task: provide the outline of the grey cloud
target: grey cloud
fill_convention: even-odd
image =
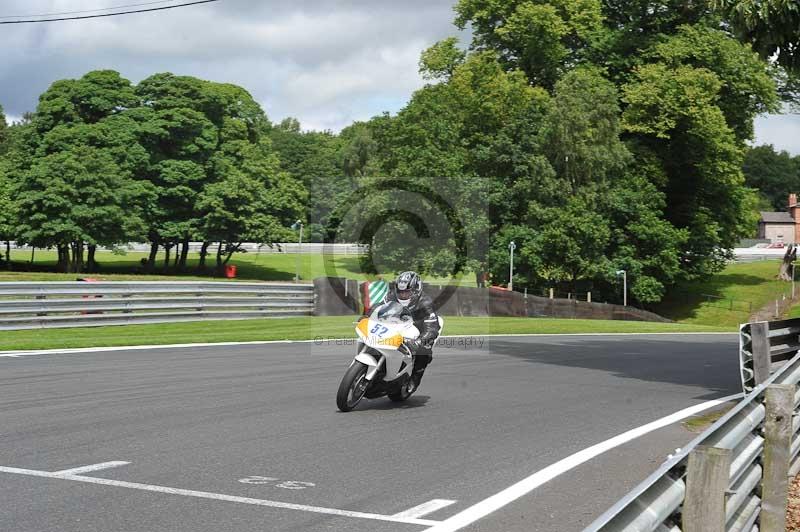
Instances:
[[[157,72],[168,71],[238,84],[248,89],[262,104],[272,120],[295,115],[306,128],[337,130],[355,120],[366,119],[383,111],[397,111],[423,83],[416,70],[420,52],[435,41],[458,32],[452,24],[454,0],[296,0],[292,1],[222,0],[217,3],[176,10],[103,19],[0,27],[0,46],[6,52],[0,65],[0,102],[9,116],[17,116],[36,107],[38,95],[57,79],[80,76],[93,69],[112,68],[135,82]],[[800,153],[800,118],[782,116],[759,119],[756,125],[757,142],[769,142],[795,153]],[[65,10],[66,2],[55,0],[38,1],[14,0],[0,2],[0,16]],[[96,0],[70,0],[68,11],[121,3]]]
[[[167,71],[240,84],[249,90],[264,105],[273,120],[296,115],[306,127],[339,129],[356,119],[365,119],[385,110],[396,111],[422,83],[417,71],[418,54],[430,44],[457,31],[452,24],[452,1],[373,2],[313,0],[272,2],[247,0],[223,0],[218,3],[172,11],[93,20],[3,27],[0,31],[0,46],[8,51],[0,68],[0,100],[9,114],[18,115],[35,108],[37,96],[56,79],[79,76],[95,68],[113,68],[135,82],[155,72]],[[17,0],[3,3],[0,15],[32,13],[31,4]],[[37,2],[35,12],[62,11],[64,2]],[[69,3],[71,10],[98,7],[97,1],[82,0]]]

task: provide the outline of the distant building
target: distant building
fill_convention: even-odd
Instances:
[[[757,238],[769,240],[772,243],[776,243],[791,244],[800,243],[800,205],[798,205],[796,194],[790,194],[788,200],[788,208],[789,212],[770,212],[762,211],[758,226],[758,231]]]

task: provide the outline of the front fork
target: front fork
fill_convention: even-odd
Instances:
[[[367,351],[366,347],[362,343],[360,351],[353,360],[365,364],[368,368],[365,378],[366,380],[371,382],[385,361],[385,357],[382,354],[377,358]]]

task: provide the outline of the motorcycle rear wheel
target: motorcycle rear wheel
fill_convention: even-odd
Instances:
[[[390,400],[394,402],[402,402],[409,398],[416,390],[410,391],[409,392],[409,388],[411,381],[410,377],[397,391],[387,394]]]
[[[354,409],[363,397],[369,384],[366,380],[367,366],[359,361],[355,361],[347,370],[343,377],[338,389],[336,400],[338,408],[343,412],[348,412]]]

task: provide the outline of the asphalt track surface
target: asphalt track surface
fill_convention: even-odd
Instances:
[[[403,405],[383,399],[363,402],[354,413],[338,413],[334,398],[339,381],[354,353],[351,345],[301,343],[102,352],[0,358],[0,530],[85,532],[162,531],[423,531],[572,453],[687,407],[738,392],[736,335],[483,337],[483,345],[440,346],[418,393]],[[675,424],[627,443],[559,476],[511,504],[463,529],[471,531],[578,531],[656,468],[671,450],[688,442],[694,435]],[[67,470],[98,464],[97,470]]]

